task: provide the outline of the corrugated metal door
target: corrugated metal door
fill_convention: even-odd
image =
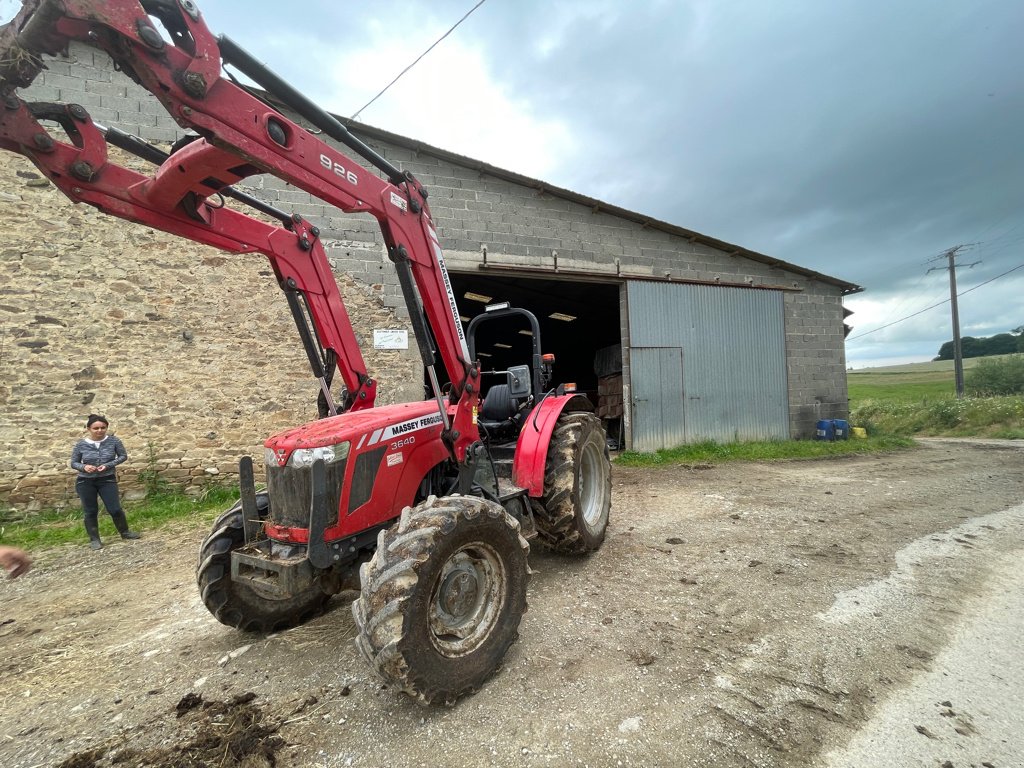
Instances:
[[[682,352],[680,348],[635,348],[631,348],[631,369],[634,383],[632,387],[634,450],[649,452],[682,444],[685,440]]]
[[[786,370],[783,298],[779,291],[713,286],[632,281],[627,282],[631,352],[644,348],[680,347],[686,351],[680,404],[685,431],[681,442],[789,439],[788,387]],[[631,402],[634,418],[632,436],[635,448],[660,442],[661,435],[636,423],[637,404]],[[634,396],[646,373],[643,364],[636,367],[630,357],[630,386]]]

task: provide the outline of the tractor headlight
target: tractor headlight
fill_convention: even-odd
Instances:
[[[289,458],[286,466],[296,468],[310,467],[316,460],[321,459],[326,464],[332,464],[347,458],[350,448],[350,443],[346,441],[335,445],[312,448],[303,448],[294,450]],[[265,453],[267,463],[272,466],[277,465],[277,457],[273,449],[266,449]]]
[[[288,466],[298,468],[309,467],[318,459],[322,459],[325,464],[331,464],[344,459],[348,456],[350,444],[348,441],[334,445],[315,448],[297,449],[291,455],[288,462]]]

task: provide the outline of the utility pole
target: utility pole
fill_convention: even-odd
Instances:
[[[948,262],[948,267],[935,267],[928,270],[928,272],[943,269],[948,269],[950,282],[950,297],[952,320],[954,355],[954,366],[956,393],[956,397],[961,400],[964,396],[964,380],[961,342],[956,283],[956,256],[959,251],[974,244],[960,244],[949,249],[935,259],[947,258]],[[965,265],[969,268],[981,262],[980,261]]]

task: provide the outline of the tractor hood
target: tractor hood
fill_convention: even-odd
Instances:
[[[406,403],[372,408],[317,420],[273,435],[264,442],[265,447],[273,451],[279,463],[284,464],[294,449],[317,448],[350,442],[355,449],[368,442],[377,442],[401,435],[408,435],[423,429],[441,424],[441,418],[436,401],[431,400],[417,403]]]

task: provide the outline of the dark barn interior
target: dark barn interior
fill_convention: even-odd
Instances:
[[[527,309],[537,317],[541,332],[541,352],[555,354],[553,384],[575,382],[578,391],[587,395],[596,403],[597,381],[594,364],[598,350],[620,344],[619,285],[614,283],[589,282],[475,274],[451,274],[451,280],[465,328],[471,318],[484,312],[485,305],[508,301],[514,307]],[[532,344],[526,318],[507,318],[481,324],[477,331],[476,352],[484,370],[503,371],[511,365],[530,364]],[[498,382],[492,377],[486,377],[483,386]]]

